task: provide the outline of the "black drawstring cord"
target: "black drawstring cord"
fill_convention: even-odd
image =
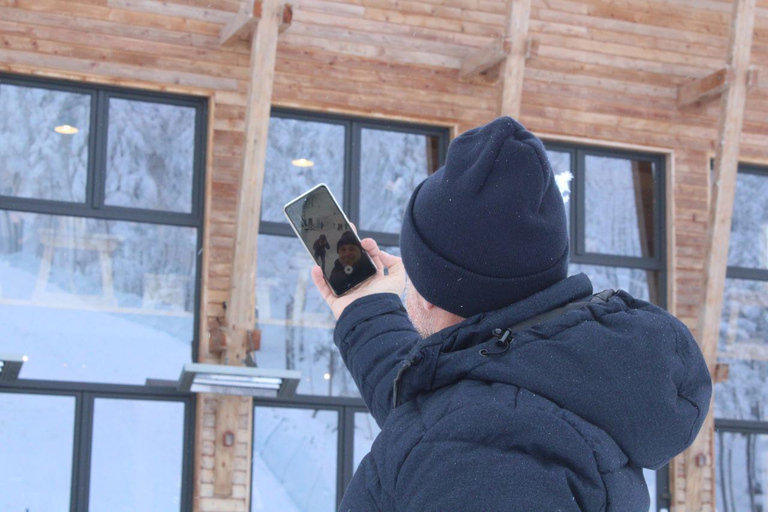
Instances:
[[[497,328],[492,331],[494,337],[498,338],[496,342],[497,346],[501,347],[502,349],[498,351],[491,351],[485,348],[480,350],[479,352],[481,356],[493,356],[505,353],[509,348],[513,339],[511,329],[503,329]]]

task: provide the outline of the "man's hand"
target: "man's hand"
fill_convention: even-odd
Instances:
[[[336,319],[340,317],[344,309],[356,299],[368,295],[379,293],[393,293],[401,297],[404,290],[406,275],[402,260],[379,249],[377,243],[371,238],[361,239],[362,246],[370,256],[377,268],[377,274],[346,294],[338,297],[334,295],[328,284],[325,280],[321,269],[319,265],[314,266],[311,271],[312,278],[318,290],[330,307]],[[388,270],[388,275],[384,275],[384,268]]]

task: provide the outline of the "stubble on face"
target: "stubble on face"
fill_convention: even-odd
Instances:
[[[413,325],[416,330],[423,338],[427,338],[436,332],[434,328],[434,320],[427,310],[422,306],[420,296],[407,278],[405,290],[405,305],[408,316]]]

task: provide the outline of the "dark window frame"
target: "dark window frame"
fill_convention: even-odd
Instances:
[[[715,437],[722,433],[729,433],[749,435],[768,435],[768,421],[727,419],[715,417]],[[768,282],[768,269],[760,269],[727,265],[726,279],[735,279]],[[745,164],[739,163],[737,170],[737,177],[739,173],[757,175],[768,179],[768,167],[764,167],[752,164]],[[714,171],[714,159],[710,159],[710,171]],[[717,461],[715,461],[715,471],[718,471]],[[714,445],[717,446],[717,440]]]
[[[193,471],[195,438],[194,433],[196,410],[196,398],[194,394],[176,391],[175,388],[110,384],[103,384],[84,386],[80,383],[75,382],[19,379],[19,380],[0,383],[0,393],[9,393],[25,395],[66,396],[75,398],[72,462],[70,489],[70,511],[75,512],[88,512],[89,507],[92,445],[93,441],[94,405],[96,399],[125,399],[137,401],[157,401],[184,403],[182,470],[181,480],[180,511],[191,510],[193,501]]]
[[[569,229],[571,243],[570,254],[570,263],[640,269],[658,272],[657,282],[659,297],[659,306],[667,310],[667,281],[668,277],[667,262],[666,218],[666,155],[639,151],[549,140],[543,140],[546,150],[569,153],[572,176],[569,205],[570,224]],[[586,160],[587,155],[592,156],[638,160],[655,164],[654,201],[654,243],[655,253],[653,258],[595,253],[590,253],[585,250],[585,207],[586,203],[585,184]],[[671,499],[669,464],[656,471],[656,498],[657,510],[670,510]]]
[[[313,112],[284,108],[272,107],[270,117],[339,125],[345,128],[344,145],[343,198],[341,206],[355,225],[360,227],[360,196],[359,191],[361,167],[360,151],[363,129],[370,129],[423,135],[436,137],[438,141],[438,168],[444,165],[449,141],[449,128],[427,125],[422,125],[369,118]],[[344,492],[354,473],[353,461],[354,447],[354,416],[356,412],[369,413],[362,398],[340,397],[332,397],[300,394],[288,400],[282,400],[263,398],[254,398],[252,406],[313,409],[337,411],[338,417],[338,444],[336,502],[338,507]],[[295,237],[295,233],[287,221],[283,222],[265,221],[261,220],[258,234],[288,237]],[[359,232],[360,238],[373,237],[381,246],[399,246],[399,234],[385,233],[365,229],[361,226]]]
[[[267,407],[291,409],[302,409],[332,411],[337,413],[338,429],[337,442],[336,509],[340,506],[343,495],[353,476],[355,470],[354,463],[354,425],[355,413],[370,413],[361,399],[338,397],[329,397],[310,395],[297,395],[293,398],[289,399],[255,398],[253,399],[254,415],[256,407]],[[258,485],[252,472],[250,485]],[[252,436],[255,431],[255,424],[252,430]]]
[[[360,226],[359,190],[361,169],[360,168],[361,129],[370,129],[408,133],[437,137],[439,158],[438,168],[444,165],[448,143],[449,129],[430,125],[421,125],[360,117],[339,115],[273,107],[270,116],[278,118],[338,125],[345,127],[343,184],[343,199],[340,204],[352,223],[360,227],[359,234],[361,238],[371,237],[376,239],[380,246],[399,246],[399,234],[377,232]],[[260,221],[259,234],[294,237],[295,233],[288,222]]]
[[[547,150],[570,154],[572,179],[569,204],[571,244],[570,263],[603,266],[619,267],[646,270],[658,272],[658,280],[659,306],[667,309],[667,290],[668,271],[667,266],[666,213],[666,155],[660,154],[587,145],[543,140]],[[656,171],[654,190],[655,199],[653,216],[654,222],[654,242],[655,253],[653,257],[645,257],[592,253],[585,251],[585,206],[586,202],[585,185],[586,156],[594,156],[634,160],[653,163]]]
[[[204,228],[204,202],[209,100],[203,97],[163,93],[55,79],[0,73],[0,84],[90,95],[91,99],[86,189],[85,200],[81,203],[0,195],[0,210],[50,215],[187,227],[197,229],[193,330],[191,342],[191,362],[198,361],[199,344]],[[194,155],[190,213],[185,213],[103,205],[106,177],[106,157],[108,130],[108,111],[110,98],[184,106],[195,108]],[[192,469],[194,445],[196,403],[195,394],[147,383],[142,385],[24,379],[0,383],[0,393],[59,395],[73,396],[76,400],[70,510],[74,512],[86,512],[88,507],[94,403],[95,398],[118,398],[138,400],[161,400],[185,403],[184,418],[181,503],[180,510],[191,510],[194,486]]]

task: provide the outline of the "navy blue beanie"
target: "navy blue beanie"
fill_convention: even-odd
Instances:
[[[501,117],[492,122],[465,132],[450,143],[445,166],[416,186],[405,213],[400,239],[401,253],[406,271],[415,289],[432,304],[465,318],[478,313],[496,310],[532,295],[567,277],[569,250],[568,228],[563,200],[542,142],[517,121],[509,117]]]

